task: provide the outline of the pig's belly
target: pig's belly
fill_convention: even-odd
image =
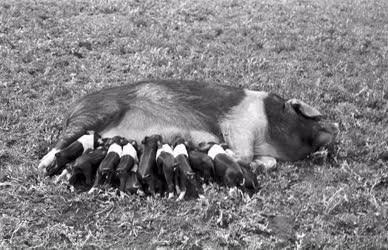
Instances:
[[[170,143],[173,138],[178,135],[192,142],[196,145],[201,142],[219,142],[220,138],[204,128],[197,119],[191,120],[179,115],[163,116],[156,114],[150,114],[141,110],[128,112],[118,125],[108,127],[101,132],[102,138],[110,138],[116,136],[122,136],[128,139],[134,139],[139,143],[143,140],[145,136],[149,136],[155,134],[160,134],[162,137],[165,143]]]

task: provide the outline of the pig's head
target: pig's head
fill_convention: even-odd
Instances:
[[[286,100],[274,94],[270,94],[264,102],[266,115],[268,120],[267,135],[266,141],[273,146],[277,154],[277,158],[284,160],[299,160],[316,151],[322,146],[328,145],[333,141],[335,132],[335,126],[322,121],[323,116],[319,111],[307,104],[299,100],[295,99]]]

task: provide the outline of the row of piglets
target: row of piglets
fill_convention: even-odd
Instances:
[[[89,192],[92,192],[103,185],[118,187],[121,192],[156,195],[168,192],[168,198],[173,198],[176,192],[179,201],[186,197],[198,197],[203,195],[202,184],[214,181],[221,185],[225,185],[229,187],[238,187],[251,194],[257,191],[258,185],[255,175],[251,172],[249,167],[238,163],[230,150],[218,144],[212,143],[203,143],[198,147],[194,147],[190,143],[179,137],[174,140],[172,144],[164,144],[161,135],[146,136],[139,148],[135,140],[129,140],[118,136],[104,140],[96,133],[90,133],[82,136],[76,141],[55,155],[56,171],[54,174],[48,167],[47,172],[51,177],[64,169],[57,181],[66,176],[72,186],[84,184],[89,187],[93,185]]]

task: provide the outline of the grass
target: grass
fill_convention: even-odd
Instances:
[[[243,249],[293,248],[310,249],[388,249],[388,168],[386,156],[388,149],[388,1],[381,0],[253,1],[190,1],[48,0],[26,1],[3,0],[0,7],[0,248],[63,249],[148,248],[213,249],[222,248]],[[318,162],[310,160],[280,163],[276,171],[259,176],[261,190],[250,199],[246,197],[227,197],[225,190],[209,186],[204,201],[171,202],[161,198],[147,200],[136,196],[120,199],[110,193],[91,196],[70,191],[66,185],[55,185],[37,171],[38,161],[57,140],[65,113],[71,103],[85,94],[108,86],[121,85],[138,79],[175,78],[196,79],[259,90],[271,91],[290,98],[299,98],[321,110],[329,120],[338,122],[340,130],[335,147],[328,159]]]

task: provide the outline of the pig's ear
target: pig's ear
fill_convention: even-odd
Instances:
[[[308,118],[319,119],[323,117],[323,116],[318,110],[302,101],[297,99],[291,99],[286,102],[291,105],[294,109],[296,111],[304,116]]]
[[[145,144],[148,139],[148,136],[144,136],[146,137],[140,142],[143,144]]]

